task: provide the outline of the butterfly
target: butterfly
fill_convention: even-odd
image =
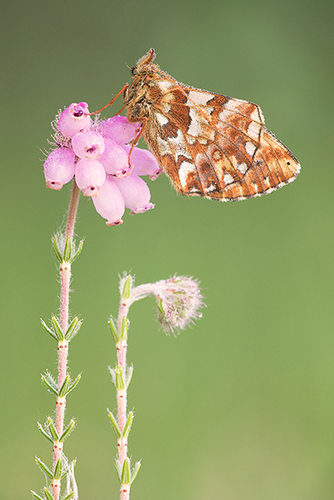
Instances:
[[[231,200],[236,201],[269,193],[294,180],[301,169],[297,160],[285,145],[266,129],[263,116],[259,106],[250,102],[206,91],[182,84],[163,71],[153,62],[156,56],[154,49],[150,49],[131,70],[133,78],[131,85],[124,86],[123,99],[128,122],[140,122],[141,132],[150,149],[178,192],[188,196],[197,196],[224,201]]]

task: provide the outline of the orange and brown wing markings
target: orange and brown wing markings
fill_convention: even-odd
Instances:
[[[130,88],[124,92],[125,102],[128,107],[128,120],[142,122],[146,140],[150,148],[171,179],[176,189],[186,195],[198,195],[224,201],[229,199],[236,200],[262,195],[292,181],[298,173],[300,168],[298,162],[285,146],[264,127],[264,120],[260,107],[255,104],[187,86],[177,81],[154,64],[155,53],[152,48],[146,55],[141,58],[133,69],[134,80]]]

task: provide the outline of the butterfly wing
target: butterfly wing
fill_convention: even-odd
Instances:
[[[221,200],[239,200],[268,193],[294,180],[300,169],[299,163],[289,150],[271,133],[264,127],[264,120],[259,106],[245,101],[185,86],[181,84],[163,80],[159,83],[163,98],[151,106],[151,111],[145,127],[145,139],[177,190],[186,195],[196,195]]]

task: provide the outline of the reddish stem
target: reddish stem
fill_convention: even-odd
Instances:
[[[69,299],[71,272],[71,263],[63,261],[60,265],[60,280],[61,284],[60,301],[60,324],[63,335],[67,331],[69,314]],[[72,191],[65,233],[65,242],[68,237],[71,239],[71,247],[73,250],[73,237],[77,210],[79,201],[80,191],[74,179],[73,182]],[[63,384],[67,374],[68,341],[63,340],[58,343],[58,392]],[[62,435],[64,428],[64,419],[66,404],[66,398],[58,396],[56,402],[56,430],[59,437]],[[56,441],[53,450],[53,471],[54,471],[58,460],[62,454],[62,444]],[[60,492],[60,481],[53,480],[51,484],[52,488],[52,493],[54,500],[58,500]]]

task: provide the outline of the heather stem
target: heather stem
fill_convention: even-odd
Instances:
[[[68,218],[66,226],[66,231],[65,238],[70,237],[72,242],[73,236],[77,211],[79,200],[80,195],[80,191],[76,183],[75,179],[73,179],[72,191],[69,209],[68,214]]]
[[[60,274],[61,289],[60,296],[60,324],[64,337],[68,328],[70,280],[71,276],[71,266],[70,262],[63,260],[60,264],[59,270]],[[73,236],[76,216],[79,200],[80,191],[74,179],[66,227],[65,240],[70,237],[71,243],[73,247]],[[67,371],[68,341],[64,339],[59,341],[58,346],[58,393],[62,386],[66,377]],[[64,419],[66,404],[66,397],[62,397],[58,396],[56,402],[56,429],[58,436],[62,436],[64,429]],[[53,451],[53,471],[54,473],[57,462],[61,457],[63,444],[55,440]],[[58,500],[60,492],[60,480],[53,479],[51,484],[52,488],[52,492],[54,500]]]
[[[121,436],[118,440],[118,451],[120,467],[121,471],[123,468],[124,460],[127,459],[127,446],[128,438],[122,436],[126,422],[127,416],[126,412],[127,408],[127,367],[126,363],[127,345],[127,334],[122,334],[116,344],[118,365],[117,369],[119,370],[121,379],[118,384],[116,379],[117,402],[118,410],[118,424]],[[129,307],[129,299],[125,299],[121,297],[118,319],[118,332],[121,333],[124,328],[124,318],[127,323],[127,315]],[[124,484],[121,480],[120,500],[129,500],[129,484]]]

